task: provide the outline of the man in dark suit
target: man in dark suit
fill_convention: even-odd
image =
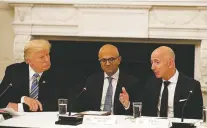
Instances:
[[[172,49],[168,47],[164,46],[161,46],[153,51],[151,55],[151,61],[152,65],[151,68],[155,74],[156,75],[149,79],[144,90],[143,103],[143,110],[142,114],[145,116],[153,116],[168,117],[172,117],[181,118],[183,112],[183,117],[186,118],[202,119],[202,114],[203,100],[199,81],[197,81],[184,75],[177,70],[175,64],[175,55]]]
[[[134,96],[138,94],[135,93],[135,86],[140,86],[139,84],[139,80],[136,78],[130,75],[126,74],[119,70],[119,65],[121,61],[121,57],[119,54],[118,50],[115,46],[108,44],[104,45],[99,51],[99,55],[98,55],[101,66],[104,72],[99,73],[89,76],[86,82],[87,89],[85,94],[86,98],[86,106],[87,110],[102,111],[107,111],[113,113],[111,114],[122,115],[131,114],[132,110],[131,108],[133,100],[134,102],[136,97],[138,101],[138,97]],[[139,93],[140,90],[138,88],[137,92]],[[129,100],[129,96],[130,94],[130,98]]]
[[[13,85],[4,93],[0,99],[0,106],[1,108],[5,107],[12,108],[17,111],[57,111],[57,105],[58,91],[57,86],[61,84],[58,76],[56,71],[51,69],[50,58],[49,54],[51,45],[48,41],[44,40],[33,40],[25,45],[24,52],[24,56],[25,62],[13,64],[6,68],[5,75],[2,82],[0,86],[0,93],[2,93],[9,85]]]

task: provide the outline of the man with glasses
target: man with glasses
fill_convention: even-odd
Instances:
[[[49,54],[51,45],[48,41],[44,40],[33,40],[28,42],[25,46],[24,51],[24,58],[25,62],[12,64],[6,68],[5,75],[2,82],[0,86],[0,94],[3,94],[4,90],[9,87],[7,91],[0,98],[0,108],[6,107],[11,108],[15,110],[20,112],[25,111],[57,111],[57,85],[61,85],[62,80],[58,80],[60,74],[58,74],[51,69],[50,56]]]
[[[119,70],[119,65],[121,61],[121,57],[117,48],[114,46],[110,44],[106,44],[100,48],[99,53],[98,55],[101,67],[103,71],[104,72],[94,74],[88,77],[86,84],[87,85],[86,98],[85,102],[87,110],[102,111],[107,111],[117,115],[127,115],[132,113],[131,105],[134,100],[135,96],[135,87],[133,86],[139,86],[139,80],[136,78],[130,75],[126,74]],[[140,90],[136,90],[138,94]],[[130,94],[130,99],[129,97]]]

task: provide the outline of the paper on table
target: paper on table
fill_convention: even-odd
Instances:
[[[91,125],[92,123],[92,125],[96,124],[99,125],[111,125],[116,124],[116,117],[114,116],[101,116],[89,115],[85,115],[83,119],[83,125]]]
[[[110,113],[106,111],[86,111],[78,113],[79,116],[79,114],[82,115],[110,115]]]
[[[17,112],[12,108],[2,108],[1,110],[0,108],[0,112],[2,109],[2,111],[6,111],[7,112],[11,115],[14,116],[19,116],[23,114],[19,112]]]
[[[145,128],[149,128],[147,127],[154,128],[170,128],[171,126],[170,121],[166,119],[162,119],[150,118],[136,118],[136,122],[137,126],[139,126]]]
[[[4,118],[2,114],[0,114],[0,122],[5,120],[4,119]]]

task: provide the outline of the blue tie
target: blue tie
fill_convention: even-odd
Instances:
[[[105,99],[104,107],[103,111],[106,111],[111,112],[112,104],[112,99],[113,91],[112,82],[112,78],[111,77],[107,77],[108,81],[109,81],[109,85],[107,91]]]
[[[31,88],[30,97],[34,99],[38,99],[38,91],[39,93],[38,80],[39,74],[37,73],[35,73],[32,78],[32,84]]]

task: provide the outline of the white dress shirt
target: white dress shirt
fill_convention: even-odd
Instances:
[[[31,92],[31,88],[33,79],[33,75],[36,73],[30,66],[29,64],[29,91],[28,89],[29,93]],[[22,96],[21,99],[21,103],[18,103],[18,112],[24,112],[23,105],[24,101],[24,97],[26,96]],[[42,74],[43,73],[39,73],[39,77],[40,76],[38,80],[38,82],[40,78]]]
[[[174,117],[174,96],[176,85],[178,80],[179,72],[178,73],[177,69],[175,73],[168,81],[172,82],[168,85],[168,117]],[[160,113],[161,101],[162,93],[164,89],[164,83],[162,83],[162,85],[159,98],[158,107],[158,116],[161,116],[159,115]],[[163,82],[165,81],[164,79]]]
[[[104,109],[104,105],[107,91],[109,86],[109,82],[107,77],[109,77],[104,71],[104,82],[103,86],[102,97],[100,109],[103,110]],[[115,94],[118,80],[119,78],[119,68],[115,74],[111,76],[112,80],[113,93],[112,98],[112,106],[111,111],[113,115],[114,98]]]

